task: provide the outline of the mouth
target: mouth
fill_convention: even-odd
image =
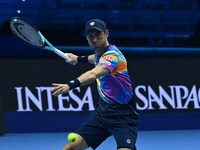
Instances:
[[[92,45],[91,43],[92,47],[97,47],[99,45],[96,43],[92,43]]]

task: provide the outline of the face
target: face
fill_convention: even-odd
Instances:
[[[95,50],[100,50],[105,48],[106,47],[107,47],[108,42],[107,37],[108,39],[108,30],[100,32],[100,31],[93,29],[92,29],[87,32],[89,33],[86,33],[86,37],[90,46]]]

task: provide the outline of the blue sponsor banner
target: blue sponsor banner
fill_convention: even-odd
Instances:
[[[80,124],[84,122],[84,120],[88,118],[89,114],[89,112],[48,112],[44,111],[22,112],[10,111],[6,111],[5,113],[6,131],[9,133],[13,132],[17,133],[24,132],[65,132],[74,131],[78,128]]]
[[[88,117],[90,113],[91,112],[41,112],[37,111],[31,112],[21,112],[11,111],[7,111],[3,114],[5,114],[6,122],[6,130],[8,133],[33,132],[72,132],[76,130]],[[199,112],[197,113],[153,113],[155,114],[146,113],[140,114],[138,130],[169,130],[192,129],[200,129],[200,114]]]
[[[74,131],[87,118],[91,111],[93,111],[98,102],[98,94],[95,83],[89,86],[74,89],[67,93],[56,97],[52,96],[50,90],[52,87],[51,83],[65,83],[75,78],[84,72],[93,68],[93,65],[79,64],[72,66],[68,64],[62,59],[42,57],[10,57],[8,58],[2,58],[0,61],[1,75],[0,94],[3,105],[7,132],[53,132]],[[136,108],[140,115],[139,124],[139,129],[142,130],[195,129],[200,129],[200,73],[199,69],[200,59],[183,59],[162,59],[128,60],[128,69],[132,82],[134,90],[134,98],[136,102]]]

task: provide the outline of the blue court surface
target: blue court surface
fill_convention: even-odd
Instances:
[[[138,134],[137,146],[138,150],[199,150],[200,148],[200,130],[171,130],[159,131],[155,130],[157,131],[139,131]],[[0,150],[14,150],[12,149],[19,150],[61,150],[63,146],[67,141],[67,137],[68,133],[65,133],[62,132],[58,133],[8,133],[1,136],[0,137]],[[115,141],[113,137],[111,136],[103,143],[96,149],[99,150],[115,150],[117,149]],[[86,149],[89,150],[93,150],[90,148]]]

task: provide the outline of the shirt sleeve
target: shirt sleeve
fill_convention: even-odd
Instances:
[[[107,67],[109,70],[111,74],[113,71],[114,70],[118,67],[119,63],[119,60],[117,55],[112,53],[105,53],[105,56],[104,54],[100,60],[99,64],[100,66],[103,65]]]

